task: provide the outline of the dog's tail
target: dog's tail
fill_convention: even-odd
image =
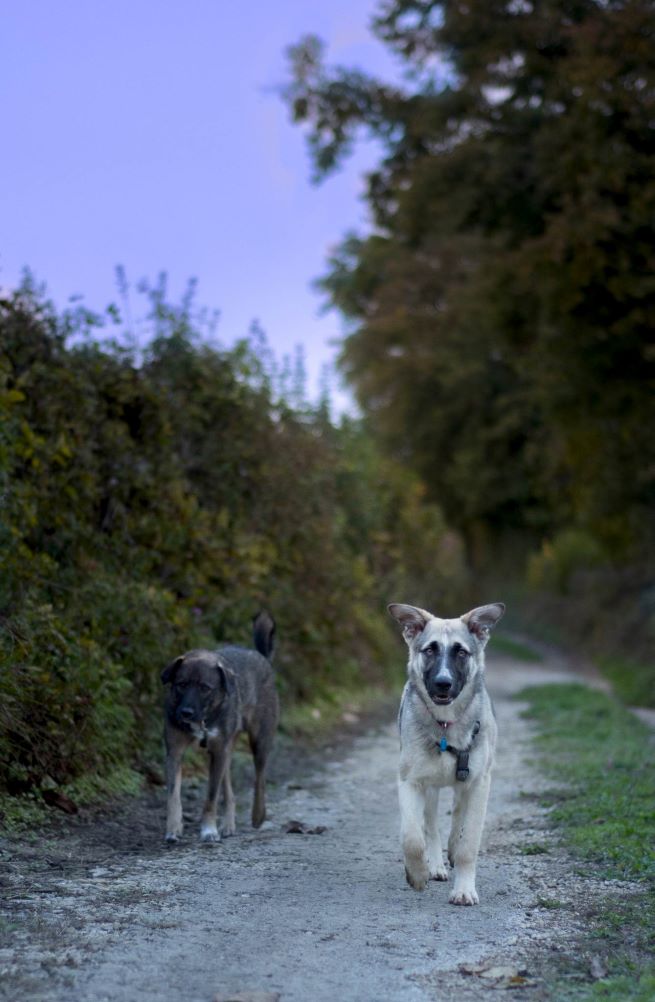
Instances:
[[[253,618],[253,638],[255,650],[271,661],[274,649],[274,643],[276,626],[273,618],[266,610],[262,610]]]

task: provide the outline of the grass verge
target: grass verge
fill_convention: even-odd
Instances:
[[[402,681],[394,693],[390,695],[390,689],[377,687],[335,688],[317,697],[310,703],[298,703],[282,708],[280,727],[282,733],[294,739],[308,742],[321,741],[332,732],[346,725],[356,725],[362,717],[366,719],[382,711],[389,717],[389,708],[398,704]]]
[[[88,773],[70,783],[58,788],[58,792],[75,804],[78,808],[98,804],[113,798],[136,795],[143,786],[143,775],[126,765],[116,768],[103,777]],[[29,832],[51,820],[53,816],[53,809],[46,804],[40,790],[15,796],[0,793],[0,831],[6,835],[16,835]]]
[[[529,643],[512,637],[502,633],[497,633],[493,640],[493,649],[495,653],[503,654],[516,659],[532,663],[538,663],[543,661],[542,655],[535,650]]]
[[[614,656],[599,657],[599,665],[603,673],[610,681],[623,700],[630,705],[650,707],[655,706],[655,667],[652,662],[648,664]]]
[[[529,703],[525,715],[537,723],[541,768],[549,775],[568,784],[565,793],[555,791],[545,799],[551,808],[550,819],[557,825],[582,866],[603,877],[632,882],[628,893],[616,893],[588,904],[590,924],[587,942],[579,945],[578,956],[599,954],[606,958],[607,975],[591,985],[580,967],[580,979],[555,980],[551,987],[552,999],[650,1001],[655,998],[655,964],[653,960],[655,913],[655,734],[611,697],[576,684],[533,686],[521,692],[519,698]]]

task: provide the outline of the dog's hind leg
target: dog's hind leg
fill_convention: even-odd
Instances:
[[[217,827],[217,801],[226,766],[229,760],[229,756],[226,748],[219,739],[216,743],[209,743],[208,749],[210,760],[207,793],[201,821],[200,839],[206,843],[218,842],[220,838]]]
[[[479,900],[475,885],[476,867],[477,859],[485,817],[490,784],[490,773],[461,790],[456,789],[456,796],[460,802],[454,812],[453,825],[450,842],[452,846],[452,858],[455,870],[454,886],[449,898],[450,904],[469,905],[477,904]]]
[[[398,786],[401,821],[401,841],[405,862],[406,881],[416,890],[420,891],[424,890],[430,875],[426,853],[426,844],[424,832],[424,823],[425,801],[422,791],[415,785],[401,779]]]
[[[266,761],[270,747],[270,742],[263,739],[261,734],[250,742],[252,749],[252,757],[254,761],[254,796],[252,800],[252,828],[258,828],[265,821],[266,815]]]
[[[265,729],[261,729],[256,735],[250,734],[250,743],[254,761],[255,771],[254,797],[252,811],[252,824],[254,828],[259,828],[266,818],[266,773],[267,761],[273,744],[273,733],[269,734]]]
[[[428,787],[425,796],[424,821],[426,848],[430,878],[436,880],[444,881],[448,879],[448,869],[444,864],[438,817],[439,787]]]

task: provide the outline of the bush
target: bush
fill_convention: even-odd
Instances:
[[[14,792],[75,780],[84,769],[100,775],[151,755],[160,732],[161,668],[182,650],[229,641],[250,644],[250,619],[264,604],[279,622],[279,683],[285,701],[310,700],[339,688],[382,685],[395,676],[402,661],[384,611],[389,599],[432,602],[433,592],[457,590],[462,576],[461,547],[435,506],[426,506],[417,479],[379,455],[358,421],[330,422],[325,407],[311,408],[294,394],[294,407],[278,388],[284,381],[272,366],[264,367],[261,341],[225,351],[207,342],[208,330],[188,295],[179,307],[166,303],[163,283],[149,293],[151,339],[138,359],[118,341],[103,340],[105,320],[85,312],[59,316],[29,282],[0,306],[0,787]]]

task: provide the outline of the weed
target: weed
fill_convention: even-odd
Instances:
[[[520,848],[520,852],[524,855],[534,855],[547,854],[549,851],[548,847],[542,843],[528,843]]]

